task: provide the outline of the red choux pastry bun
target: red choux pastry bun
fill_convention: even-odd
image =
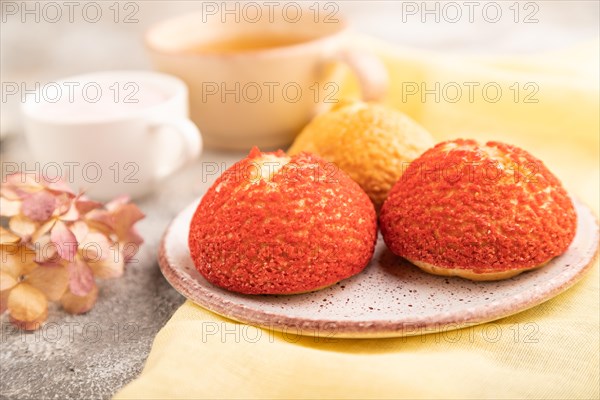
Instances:
[[[439,275],[456,276],[474,280],[497,280],[512,277],[524,271],[540,267],[567,250],[576,232],[576,214],[572,201],[558,179],[541,162],[526,151],[514,146],[496,142],[479,145],[476,141],[460,139],[441,143],[430,149],[411,163],[391,191],[381,210],[380,227],[385,242],[392,252],[408,260],[427,272]]]
[[[192,219],[189,236],[189,249],[197,270],[212,284],[233,291],[248,294],[293,294],[318,290],[361,272],[367,265],[374,251],[377,232],[377,224],[374,206],[364,191],[340,169],[309,153],[302,153],[288,158],[283,151],[264,153],[253,147],[248,157],[240,161],[223,173],[203,197]]]

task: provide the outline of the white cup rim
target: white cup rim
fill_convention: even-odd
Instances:
[[[100,80],[110,78],[117,80],[124,80],[131,76],[132,80],[141,78],[145,80],[162,83],[166,87],[168,86],[172,91],[165,100],[141,109],[133,110],[123,114],[108,116],[103,115],[101,116],[79,120],[69,120],[71,119],[60,120],[41,115],[35,110],[42,104],[55,104],[47,101],[34,101],[31,96],[24,101],[21,105],[21,109],[24,116],[31,120],[40,122],[67,125],[101,124],[110,123],[133,119],[146,116],[153,113],[156,108],[163,107],[177,101],[180,96],[187,96],[188,90],[187,86],[181,79],[169,74],[145,70],[105,70],[75,75],[49,82],[41,86],[39,90],[43,90],[44,86],[51,82],[59,84],[67,82],[88,81],[92,78]]]

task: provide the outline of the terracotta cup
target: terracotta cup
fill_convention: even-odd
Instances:
[[[264,148],[282,147],[289,144],[311,118],[325,107],[340,100],[339,64],[346,64],[354,73],[361,87],[363,99],[374,100],[383,95],[387,86],[387,73],[382,63],[372,55],[354,50],[346,22],[339,17],[304,9],[288,10],[264,7],[254,2],[254,9],[236,16],[234,12],[225,13],[217,7],[225,7],[225,3],[210,3],[217,8],[164,21],[149,30],[145,39],[153,63],[157,69],[179,77],[186,82],[190,90],[190,116],[201,130],[206,146],[230,149],[247,149],[254,145]]]

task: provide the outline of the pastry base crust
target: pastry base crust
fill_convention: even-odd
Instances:
[[[477,273],[470,269],[458,268],[448,268],[440,267],[424,262],[407,259],[410,262],[426,272],[431,274],[445,276],[456,276],[475,281],[494,281],[506,279],[513,277],[523,272],[536,269],[542,267],[547,264],[549,260],[537,266],[518,269],[513,269],[505,271],[493,272]]]
[[[269,295],[274,295],[283,296],[294,295],[305,294],[319,291],[330,287],[335,285],[340,282],[341,282],[341,280],[337,282],[336,282],[316,288],[304,291],[286,293],[270,294],[266,294]],[[343,279],[347,279],[349,278],[345,278]]]

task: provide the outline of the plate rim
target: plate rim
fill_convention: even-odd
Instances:
[[[219,297],[218,302],[213,299],[217,296],[198,282],[197,286],[202,295],[199,300],[186,285],[179,282],[191,276],[175,268],[169,260],[167,241],[176,222],[192,209],[198,207],[201,197],[189,204],[172,219],[161,238],[158,253],[158,263],[162,274],[173,288],[191,302],[219,315],[244,324],[285,332],[292,328],[301,335],[314,335],[341,338],[385,338],[410,336],[449,331],[490,322],[519,313],[548,301],[572,287],[591,269],[599,255],[599,225],[597,217],[588,205],[573,197],[573,202],[577,204],[576,210],[583,209],[595,225],[594,249],[584,249],[582,255],[586,264],[567,280],[557,285],[546,285],[538,296],[532,297],[523,296],[522,292],[512,296],[514,302],[500,302],[496,301],[482,305],[472,306],[477,309],[463,310],[459,313],[447,312],[400,321],[382,320],[360,321],[332,321],[331,319],[295,317],[252,308]],[[481,318],[482,310],[485,317]]]

